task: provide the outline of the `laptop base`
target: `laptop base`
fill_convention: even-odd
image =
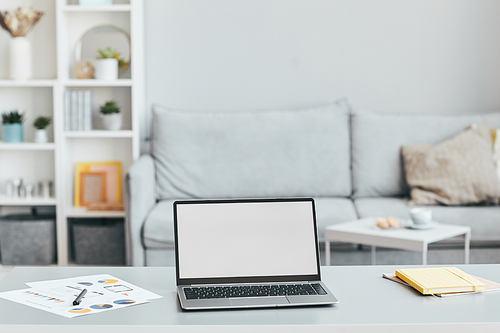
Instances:
[[[199,310],[222,309],[234,309],[276,307],[300,306],[323,305],[330,305],[338,303],[338,301],[322,282],[317,281],[313,283],[319,283],[328,293],[324,295],[297,295],[275,296],[253,297],[216,298],[202,299],[186,299],[183,289],[192,287],[188,285],[182,285],[177,287],[177,292],[181,308],[185,310]]]

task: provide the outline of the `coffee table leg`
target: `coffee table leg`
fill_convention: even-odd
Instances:
[[[427,265],[427,259],[428,245],[426,244],[425,243],[422,249],[422,265]]]
[[[330,261],[330,241],[329,239],[325,239],[325,266],[330,266],[331,262]]]
[[[465,239],[465,255],[464,262],[465,264],[469,264],[470,252],[470,241],[471,235],[470,231],[464,235]]]
[[[376,246],[372,246],[371,249],[371,264],[374,265],[376,264]]]

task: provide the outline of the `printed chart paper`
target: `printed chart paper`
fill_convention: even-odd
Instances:
[[[0,293],[0,297],[9,300],[32,307],[63,316],[69,318],[121,308],[133,305],[148,303],[150,301],[138,301],[127,299],[116,299],[118,300],[100,298],[99,300],[95,299],[95,301],[83,300],[80,304],[74,307],[72,303],[77,296],[61,295],[56,292],[51,292],[31,288]]]
[[[69,318],[112,310],[130,306],[148,303],[149,300],[161,298],[163,297],[107,274],[98,275],[75,277],[66,279],[32,282],[26,284],[31,288],[0,293],[0,297],[9,300],[43,310]],[[87,292],[79,305],[73,307],[73,302],[83,289],[87,289]]]

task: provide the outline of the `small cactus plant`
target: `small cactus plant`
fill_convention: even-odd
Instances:
[[[106,101],[105,104],[100,107],[100,113],[107,115],[106,114],[120,113],[120,109],[116,102],[114,101]]]
[[[44,129],[48,126],[49,126],[51,122],[51,118],[46,116],[40,116],[36,118],[33,124],[34,127],[38,129]]]

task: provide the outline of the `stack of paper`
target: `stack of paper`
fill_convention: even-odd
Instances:
[[[66,90],[64,93],[64,127],[66,131],[88,131],[92,130],[92,108],[93,110],[92,101],[92,91],[88,90]]]
[[[65,279],[25,283],[31,288],[0,293],[0,297],[9,300],[69,318],[90,314],[98,313],[130,306],[147,303],[151,300],[163,297],[153,293],[107,274],[100,275],[84,276]],[[78,297],[85,288],[87,291],[80,304],[73,306],[73,302]]]

